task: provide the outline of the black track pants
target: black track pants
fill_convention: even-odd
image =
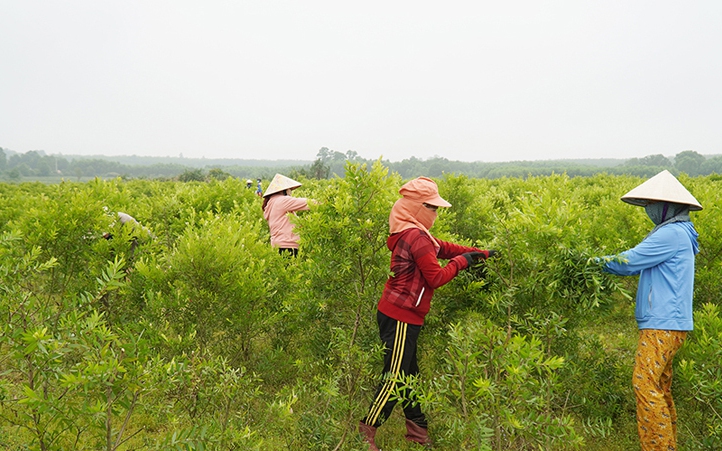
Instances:
[[[417,360],[417,340],[422,326],[408,324],[391,318],[380,312],[377,312],[377,319],[380,337],[385,345],[384,370],[384,379],[377,389],[374,399],[367,415],[362,421],[366,424],[376,427],[380,426],[390,415],[397,402],[394,392],[397,385],[395,381],[402,375],[416,375],[419,371]],[[427,423],[425,417],[418,404],[414,405],[415,396],[408,388],[404,394],[402,404],[404,411],[405,417],[422,427],[427,428]]]

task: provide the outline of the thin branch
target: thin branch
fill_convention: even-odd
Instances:
[[[123,442],[122,437],[127,426],[134,409],[134,407],[138,398],[138,393],[137,391],[133,393],[133,398],[129,407],[128,408],[124,421],[118,433],[115,444],[112,449],[114,450],[118,448]]]
[[[134,437],[146,428],[142,427],[135,432],[119,443],[118,442],[118,447],[120,446]]]

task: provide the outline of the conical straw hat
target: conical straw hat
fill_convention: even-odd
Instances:
[[[263,196],[264,197],[268,196],[275,193],[289,189],[294,189],[299,187],[303,184],[281,174],[276,174],[267,188]]]
[[[702,206],[688,190],[668,171],[664,170],[622,196],[621,200],[630,204],[638,206],[645,206],[652,202],[663,201],[689,205],[691,211],[702,210]]]

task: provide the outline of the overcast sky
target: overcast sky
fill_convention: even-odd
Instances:
[[[44,150],[48,153],[271,159],[314,159],[321,146],[340,152],[351,150],[366,158],[403,159],[439,156],[454,160],[486,162],[567,158],[627,158],[694,150],[703,154],[722,154],[722,1],[569,0],[565,1],[319,1],[315,0],[201,1],[0,0],[0,147],[17,151]]]

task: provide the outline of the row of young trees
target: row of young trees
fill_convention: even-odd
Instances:
[[[132,164],[108,158],[68,158],[58,155],[48,155],[41,151],[30,151],[23,153],[13,153],[9,155],[0,147],[0,180],[15,182],[35,180],[79,180],[97,177],[108,178],[121,177],[125,179],[136,178],[166,180],[170,179],[191,180],[205,180],[209,178],[217,178],[220,173],[241,178],[271,178],[279,168],[287,169],[291,166],[284,166],[269,161],[264,165],[253,165],[245,166],[216,164],[200,167],[195,164],[184,164],[182,158],[159,158],[154,158],[152,164]],[[132,157],[118,157],[118,160],[128,160],[133,161]]]
[[[352,150],[343,153],[323,147],[318,151],[316,161],[307,165],[289,165],[282,161],[277,164],[253,165],[223,164],[221,159],[212,164],[200,167],[183,164],[183,159],[169,157],[165,163],[157,157],[152,164],[133,164],[103,158],[66,158],[34,151],[7,156],[4,150],[0,147],[0,177],[10,181],[56,178],[75,179],[98,177],[108,178],[119,177],[128,178],[193,180],[202,181],[223,174],[244,179],[271,179],[276,172],[287,173],[297,177],[325,179],[335,176],[344,176],[346,162],[372,164],[374,160],[364,159]],[[660,154],[625,160],[598,160],[522,161],[499,163],[467,162],[451,161],[443,157],[436,157],[424,160],[413,157],[399,162],[384,161],[385,165],[405,178],[423,175],[437,177],[454,173],[476,178],[525,177],[565,173],[571,176],[589,176],[600,173],[649,177],[664,169],[693,176],[722,173],[722,156],[706,157],[694,151],[688,150],[678,153],[672,160]]]
[[[451,161],[443,157],[436,157],[424,160],[413,157],[397,162],[383,161],[389,168],[407,178],[417,177],[423,175],[437,177],[454,173],[476,178],[491,178],[540,176],[565,173],[570,176],[590,176],[601,173],[649,177],[665,169],[675,173],[685,173],[691,176],[717,174],[722,174],[722,155],[707,157],[689,149],[679,153],[671,159],[659,154],[625,160],[558,160],[518,161],[498,163],[470,162]],[[318,151],[317,158],[310,167],[301,169],[299,173],[311,178],[323,179],[333,175],[343,176],[344,167],[347,161],[371,164],[373,160],[366,160],[358,156],[356,152],[350,151],[343,153],[323,147]]]
[[[0,448],[12,450],[169,450],[363,450],[355,429],[378,382],[382,356],[375,323],[375,305],[389,272],[388,215],[403,178],[379,163],[347,163],[343,179],[305,180],[297,193],[319,201],[295,220],[302,238],[299,259],[284,258],[270,248],[258,197],[235,178],[204,182],[96,180],[85,182],[0,184]],[[500,257],[467,271],[437,291],[420,345],[421,380],[403,380],[401,384],[415,384],[430,421],[430,431],[438,450],[557,450],[624,451],[635,448],[634,399],[630,382],[636,333],[631,296],[637,281],[604,274],[589,258],[621,251],[637,243],[651,227],[642,210],[620,202],[619,196],[642,181],[639,177],[604,175],[586,178],[561,175],[490,180],[451,175],[438,180],[441,193],[454,207],[441,211],[433,232],[441,238],[500,250]],[[681,450],[714,450],[722,447],[722,320],[719,309],[722,248],[721,181],[714,177],[680,177],[706,209],[693,215],[700,236],[695,298],[696,329],[676,359],[674,394],[678,407]],[[383,449],[414,450],[404,439],[400,411],[379,432],[378,441]],[[115,211],[130,213],[145,227],[118,224]]]

